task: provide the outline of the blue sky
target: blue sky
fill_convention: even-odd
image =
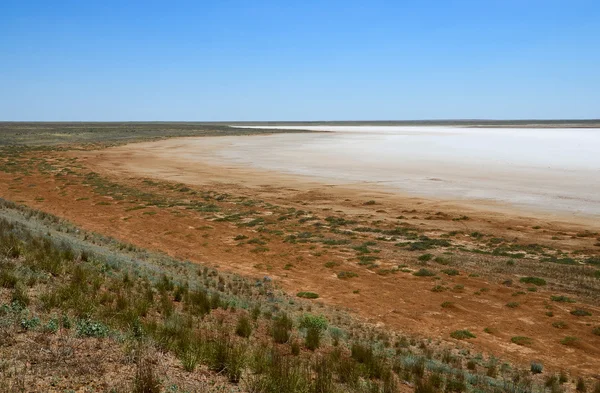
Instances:
[[[23,1],[1,0],[0,5],[0,120],[164,120],[215,121],[224,120],[360,120],[489,118],[500,119],[546,118],[600,118],[600,2],[579,0],[377,1],[110,1]]]

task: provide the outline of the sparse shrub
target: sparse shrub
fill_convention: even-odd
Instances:
[[[570,312],[572,315],[581,317],[584,316],[589,316],[593,315],[588,311],[583,309],[575,309]]]
[[[302,328],[315,328],[321,331],[327,329],[328,323],[327,319],[321,315],[303,314],[298,325]]]
[[[515,308],[519,307],[519,303],[517,302],[510,302],[506,304],[506,307],[511,308]]]
[[[77,336],[82,337],[104,337],[108,336],[109,332],[109,328],[105,325],[99,322],[93,321],[89,319],[79,319],[76,324],[76,328]]]
[[[24,330],[32,330],[36,328],[40,325],[40,319],[37,317],[34,317],[30,318],[23,318],[20,323],[21,328]]]
[[[580,340],[576,337],[570,336],[566,336],[559,342],[562,344],[568,346],[577,346]]]
[[[449,301],[446,301],[441,304],[442,309],[443,308],[452,308],[454,307],[454,303]]]
[[[592,333],[596,335],[600,336],[600,326],[593,328]]]
[[[458,330],[451,332],[450,335],[452,338],[460,340],[476,338],[476,336],[468,330]]]
[[[59,322],[57,318],[51,318],[43,327],[43,331],[49,333],[55,333],[58,331],[59,327]]]
[[[136,369],[132,391],[134,393],[160,393],[161,387],[160,381],[155,373],[153,364],[149,359],[142,355],[136,362]]]
[[[576,391],[579,392],[583,392],[581,393],[587,392],[587,390],[585,382],[583,378],[581,377],[580,376],[577,380],[576,385]]]
[[[559,329],[565,329],[567,328],[567,324],[563,321],[557,321],[552,323],[552,326]]]
[[[351,278],[358,277],[358,274],[354,272],[344,271],[337,273],[337,277],[340,279],[347,279]]]
[[[316,327],[312,326],[307,329],[305,343],[305,347],[312,351],[313,351],[318,348],[320,344],[321,330]]]
[[[236,334],[241,337],[247,338],[251,335],[252,331],[252,325],[249,319],[246,315],[242,315],[238,320],[236,327]]]
[[[551,300],[557,302],[571,303],[575,303],[576,301],[566,296],[551,296]]]
[[[286,343],[289,339],[290,335],[290,331],[293,325],[292,320],[284,312],[273,321],[272,329],[272,333],[275,343]]]
[[[530,276],[528,277],[522,277],[520,280],[520,282],[524,283],[531,284],[538,286],[544,286],[546,285],[546,281],[544,279],[536,277],[532,277]]]
[[[459,271],[455,269],[446,269],[442,270],[443,273],[450,276],[454,276],[459,275]]]
[[[530,345],[534,342],[533,341],[531,338],[523,336],[515,336],[511,338],[511,342],[518,345],[525,346]]]
[[[310,299],[314,299],[319,298],[319,296],[318,294],[313,292],[308,292],[304,291],[302,292],[298,292],[297,295],[298,297],[303,298]]]
[[[430,261],[433,257],[433,255],[428,253],[429,254],[424,254],[418,257],[418,260],[423,262]]]
[[[12,302],[18,304],[23,308],[24,308],[29,305],[30,301],[29,297],[25,288],[21,285],[16,285],[13,291],[11,299]]]
[[[291,344],[291,354],[295,356],[298,356],[300,353],[300,344],[297,342],[299,341],[294,340]]]
[[[426,277],[435,276],[436,274],[436,273],[427,269],[421,268],[423,269],[420,269],[416,272],[413,273],[414,276],[422,277]]]
[[[0,269],[0,287],[7,288],[11,288],[9,289],[15,288],[18,282],[18,280],[17,276],[13,274],[13,272],[7,269]]]
[[[534,374],[539,374],[543,372],[543,366],[541,363],[537,362],[531,362],[530,369],[531,373]]]

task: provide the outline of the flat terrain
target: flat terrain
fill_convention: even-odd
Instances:
[[[203,160],[189,161],[174,148],[189,144],[185,138],[126,144],[119,142],[80,142],[69,147],[13,149],[0,160],[0,191],[3,198],[62,217],[85,230],[109,236],[121,242],[248,278],[268,277],[287,293],[312,292],[320,296],[312,303],[336,310],[346,310],[353,318],[392,333],[454,345],[473,354],[493,355],[527,369],[532,361],[543,363],[549,373],[564,370],[574,376],[594,377],[600,369],[600,310],[600,225],[594,220],[542,213],[526,214],[519,210],[492,203],[472,205],[464,201],[413,197],[366,186],[330,184],[314,179]],[[467,329],[477,337],[457,341],[453,332]]]

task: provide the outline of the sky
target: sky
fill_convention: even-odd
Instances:
[[[371,1],[227,1],[54,1],[0,0],[0,121],[245,121],[471,119],[570,119],[600,118],[600,1],[571,0]]]

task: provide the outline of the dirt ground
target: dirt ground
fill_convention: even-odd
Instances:
[[[270,276],[287,292],[311,291],[319,294],[319,301],[346,309],[372,323],[409,334],[451,341],[450,332],[467,328],[477,337],[463,343],[475,352],[484,352],[524,365],[534,360],[543,362],[547,368],[588,376],[600,374],[600,337],[591,331],[600,324],[600,306],[593,296],[573,296],[569,287],[558,282],[531,293],[519,282],[520,272],[504,268],[507,260],[475,255],[455,262],[460,274],[418,277],[410,273],[418,268],[417,259],[422,253],[403,250],[388,243],[377,244],[381,268],[406,265],[406,269],[387,274],[356,265],[356,256],[343,247],[325,247],[285,242],[276,236],[257,232],[256,228],[217,220],[212,216],[172,207],[134,210],[135,199],[116,200],[99,193],[76,177],[57,178],[34,173],[20,177],[0,171],[0,190],[3,197],[61,216],[82,227],[143,247],[162,251],[174,257],[209,264],[220,269],[252,277]],[[75,158],[80,172],[93,171],[134,189],[145,187],[144,178],[185,184],[192,188],[264,201],[259,216],[267,218],[276,214],[268,205],[306,210],[321,218],[333,215],[355,220],[360,224],[376,222],[393,225],[401,220],[429,235],[457,231],[467,234],[477,232],[493,237],[510,239],[521,244],[536,244],[558,247],[564,252],[582,252],[598,255],[597,236],[575,236],[600,231],[600,223],[582,218],[575,220],[568,217],[542,213],[528,215],[505,206],[459,201],[433,200],[389,193],[379,188],[325,184],[316,180],[209,163],[186,165],[185,161],[161,149],[161,142],[128,145],[96,151],[53,153],[57,162]],[[241,245],[233,239],[240,234],[252,238],[264,236],[269,244],[260,252],[248,245]],[[550,296],[563,294],[578,299],[576,304],[550,302]],[[512,343],[511,337],[528,336],[533,342],[525,346]],[[286,221],[273,220],[271,230],[289,231]],[[591,311],[592,316],[580,317],[569,314],[575,307]],[[354,272],[359,276],[341,280],[336,273],[341,271]],[[459,235],[457,243],[471,244],[473,240],[469,235]],[[566,345],[560,342],[567,336],[578,338],[574,344]],[[566,329],[552,327],[555,321],[565,321]],[[438,292],[431,291],[436,285],[449,289]],[[423,265],[439,270],[444,268],[430,263]],[[518,307],[506,307],[511,302],[518,302]],[[372,239],[362,234],[358,237],[366,241]],[[327,262],[334,262],[334,268],[325,267]]]

